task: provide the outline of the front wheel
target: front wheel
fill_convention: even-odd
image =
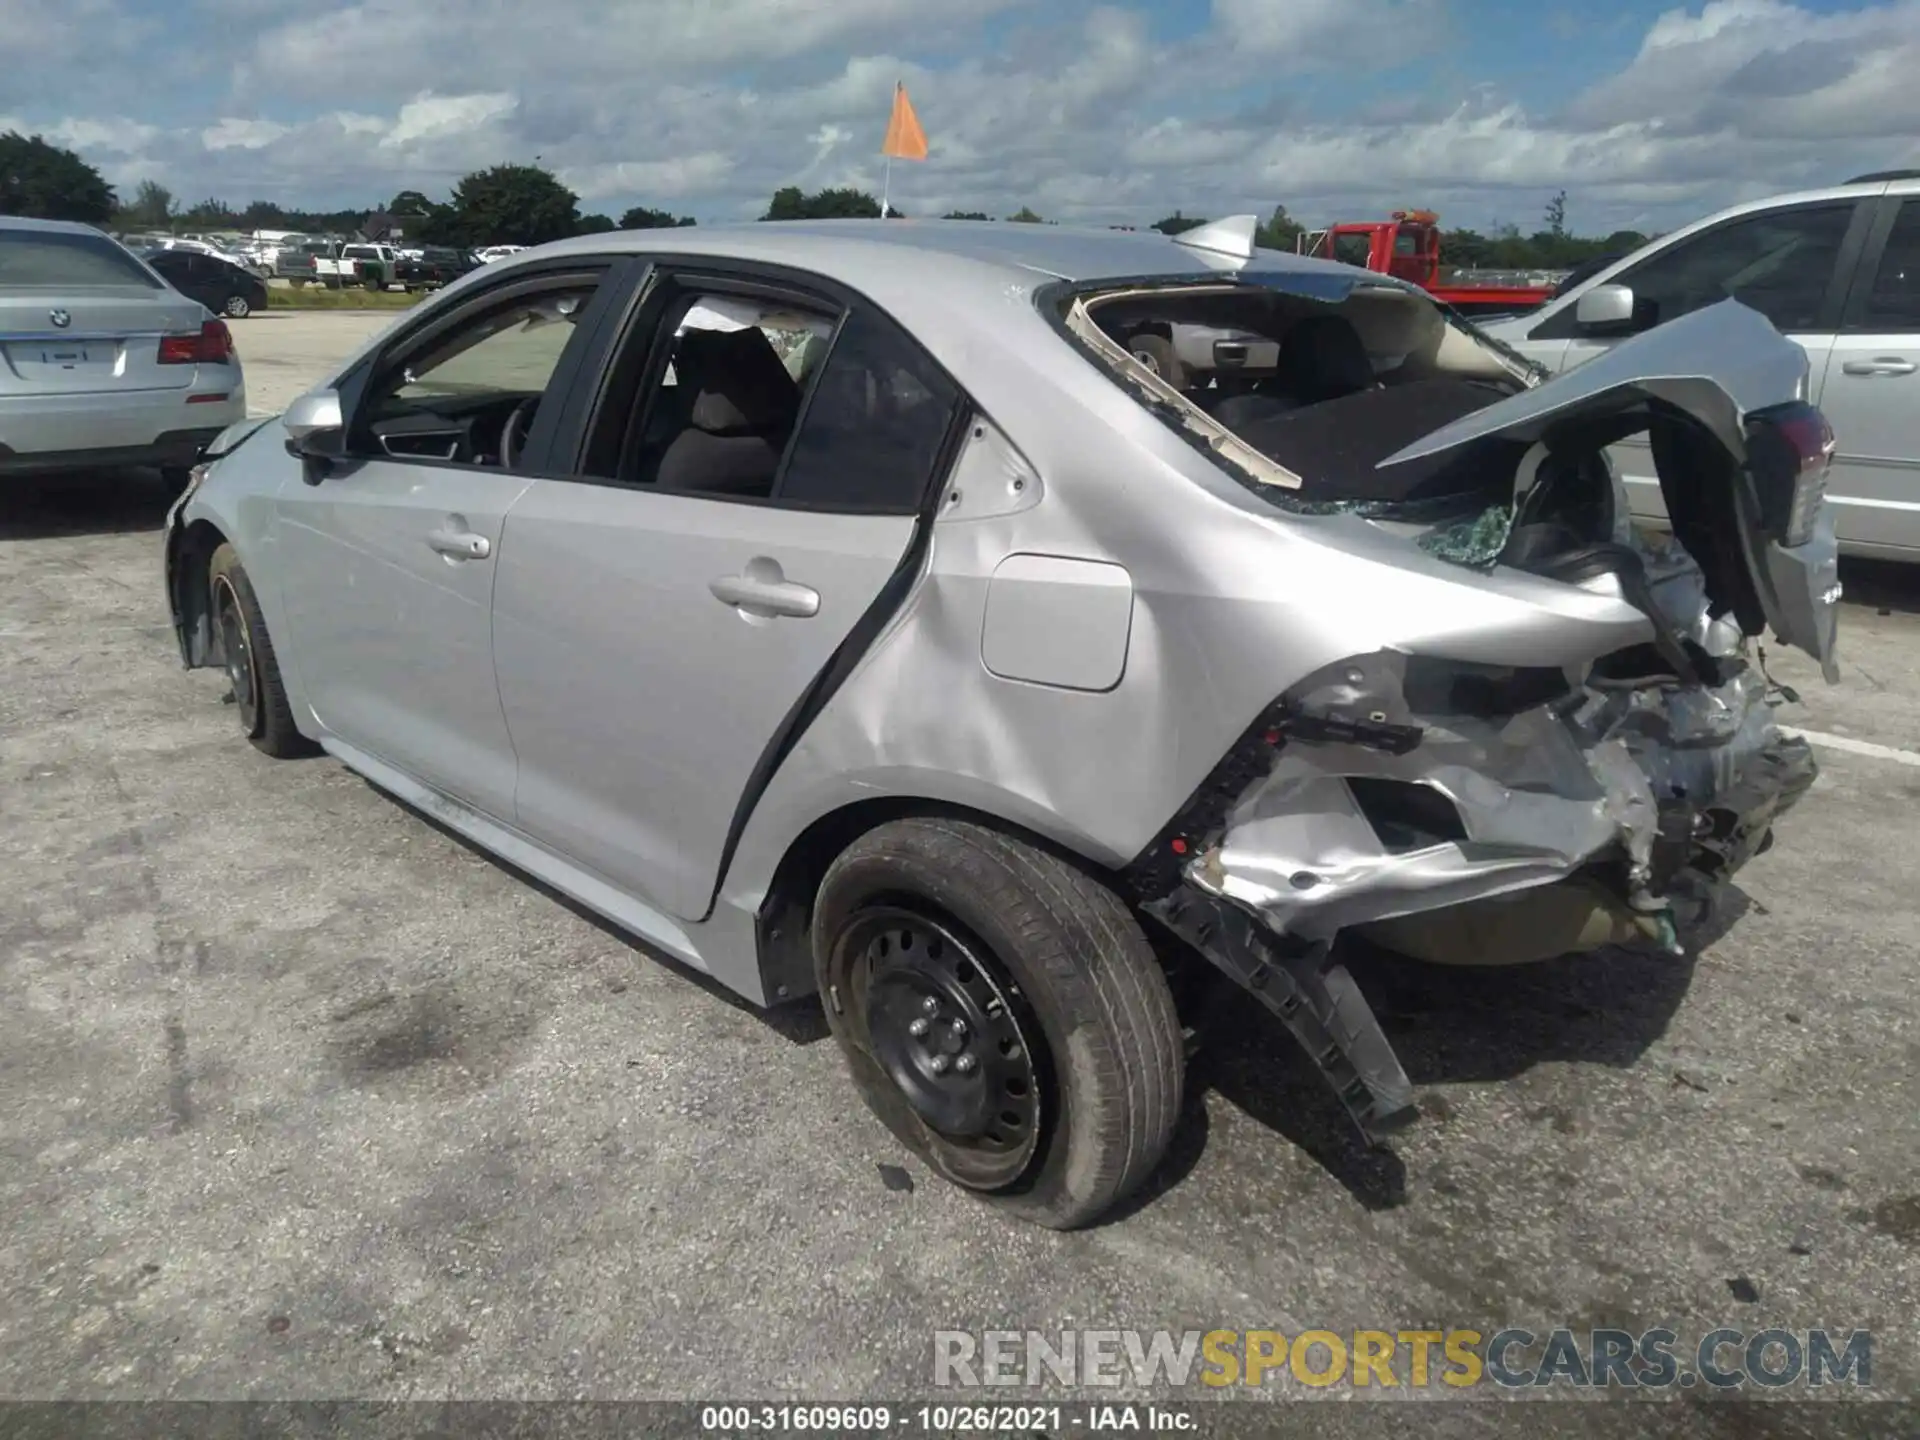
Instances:
[[[943,1177],[1032,1222],[1063,1230],[1095,1221],[1142,1185],[1164,1153],[1181,1110],[1185,1054],[1172,996],[1144,932],[1122,900],[1099,881],[1045,850],[968,821],[928,818],[892,822],[867,833],[834,860],[817,895],[811,938],[826,1014],[863,1100],[891,1130]]]
[[[316,747],[298,731],[278,667],[276,654],[251,583],[232,545],[223,543],[215,551],[209,563],[209,599],[211,616],[243,733],[258,749],[275,758],[289,759],[314,754]]]
[[[237,319],[243,319],[250,315],[252,308],[250,301],[244,294],[234,294],[227,298],[223,307],[223,312],[228,318]]]

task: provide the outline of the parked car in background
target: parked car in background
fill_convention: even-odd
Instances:
[[[125,247],[88,225],[0,217],[0,460],[0,475],[136,464],[157,466],[179,482],[211,439],[247,413],[243,371],[224,321],[208,317],[201,303],[178,292]]]
[[[1833,673],[1835,545],[1819,499],[1824,421],[1804,400],[1806,355],[1740,304],[1704,308],[1548,382],[1409,280],[1256,248],[1251,214],[1172,237],[1015,224],[810,222],[588,235],[497,262],[383,330],[283,415],[230,431],[167,523],[165,586],[184,663],[225,668],[241,732],[271,756],[326,751],[376,784],[734,991],[766,1005],[818,994],[858,1094],[933,1171],[1031,1221],[1072,1227],[1106,1214],[1154,1171],[1182,1114],[1184,980],[1221,975],[1290,1030],[1367,1138],[1413,1120],[1411,1081],[1333,942],[1350,930],[1439,965],[1518,964],[1635,940],[1677,950],[1816,777],[1809,744],[1781,730],[1751,642],[1768,627]],[[1280,360],[1264,389],[1224,399],[1171,387],[1123,343],[1145,323],[1216,326],[1276,341]],[[1641,538],[1600,447],[1640,426],[1657,434],[1676,514],[1717,542],[1690,553]]]
[[[191,236],[185,237],[167,237],[160,241],[159,248],[208,256],[256,273],[262,273],[263,268],[258,261],[234,249],[227,248],[211,240]]]
[[[267,279],[286,279],[295,289],[316,281],[317,273],[314,257],[298,241],[255,241],[250,253]]]
[[[371,242],[353,242],[342,247],[342,261],[352,263],[354,279],[365,288],[371,290],[383,290],[394,281],[400,258],[397,248],[388,244]]]
[[[141,258],[176,290],[206,306],[212,313],[232,319],[241,319],[269,306],[269,294],[266,282],[253,272],[213,256],[182,249],[149,251]]]
[[[488,264],[521,252],[527,247],[511,244],[503,244],[481,248],[474,252],[476,259],[483,264]]]
[[[410,292],[439,288],[479,267],[480,262],[468,253],[451,247],[424,247],[416,252],[403,252],[395,267],[393,280]]]
[[[1837,443],[1828,482],[1841,548],[1848,554],[1920,561],[1920,172],[1893,172],[1822,190],[1780,196],[1727,209],[1661,238],[1594,271],[1527,316],[1482,324],[1485,331],[1556,373],[1590,362],[1627,339],[1730,297],[1757,309],[1806,351],[1810,365],[1809,395],[1833,424]],[[1664,523],[1666,512],[1652,452],[1644,442],[1628,442],[1613,449],[1639,515]]]

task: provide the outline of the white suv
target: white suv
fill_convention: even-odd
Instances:
[[[1868,175],[1832,189],[1776,197],[1731,208],[1671,233],[1603,267],[1535,311],[1479,327],[1555,372],[1578,365],[1633,334],[1731,296],[1758,310],[1809,353],[1809,399],[1828,415],[1838,438],[1829,487],[1841,548],[1849,554],[1914,561],[1920,554],[1920,170]],[[1635,512],[1656,520],[1666,515],[1650,454],[1644,442],[1614,447],[1614,457],[1633,494]]]

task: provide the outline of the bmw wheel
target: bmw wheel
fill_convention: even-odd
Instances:
[[[864,1101],[897,1137],[946,1179],[1036,1223],[1061,1230],[1093,1222],[1141,1186],[1161,1158],[1180,1114],[1184,1065],[1182,1034],[1167,983],[1143,931],[1124,902],[1102,883],[1054,854],[971,822],[930,818],[889,822],[857,840],[830,866],[816,901],[811,940],[828,1019]]]

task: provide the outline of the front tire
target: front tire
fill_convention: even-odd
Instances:
[[[224,304],[223,311],[226,317],[233,319],[245,319],[251,314],[252,306],[247,297],[240,294],[229,295]]]
[[[944,1177],[1022,1218],[1058,1230],[1091,1223],[1139,1188],[1163,1156],[1181,1110],[1184,1064],[1181,1031],[1167,983],[1140,925],[1117,894],[1064,859],[991,829],[959,820],[927,818],[890,822],[857,839],[830,867],[817,896],[811,939],[828,1020],[864,1101],[895,1135]]]
[[[232,545],[225,542],[216,549],[209,563],[209,606],[215,633],[219,640],[243,732],[254,746],[274,758],[289,759],[312,755],[317,748],[298,731],[278,667],[274,648],[251,583]]]

